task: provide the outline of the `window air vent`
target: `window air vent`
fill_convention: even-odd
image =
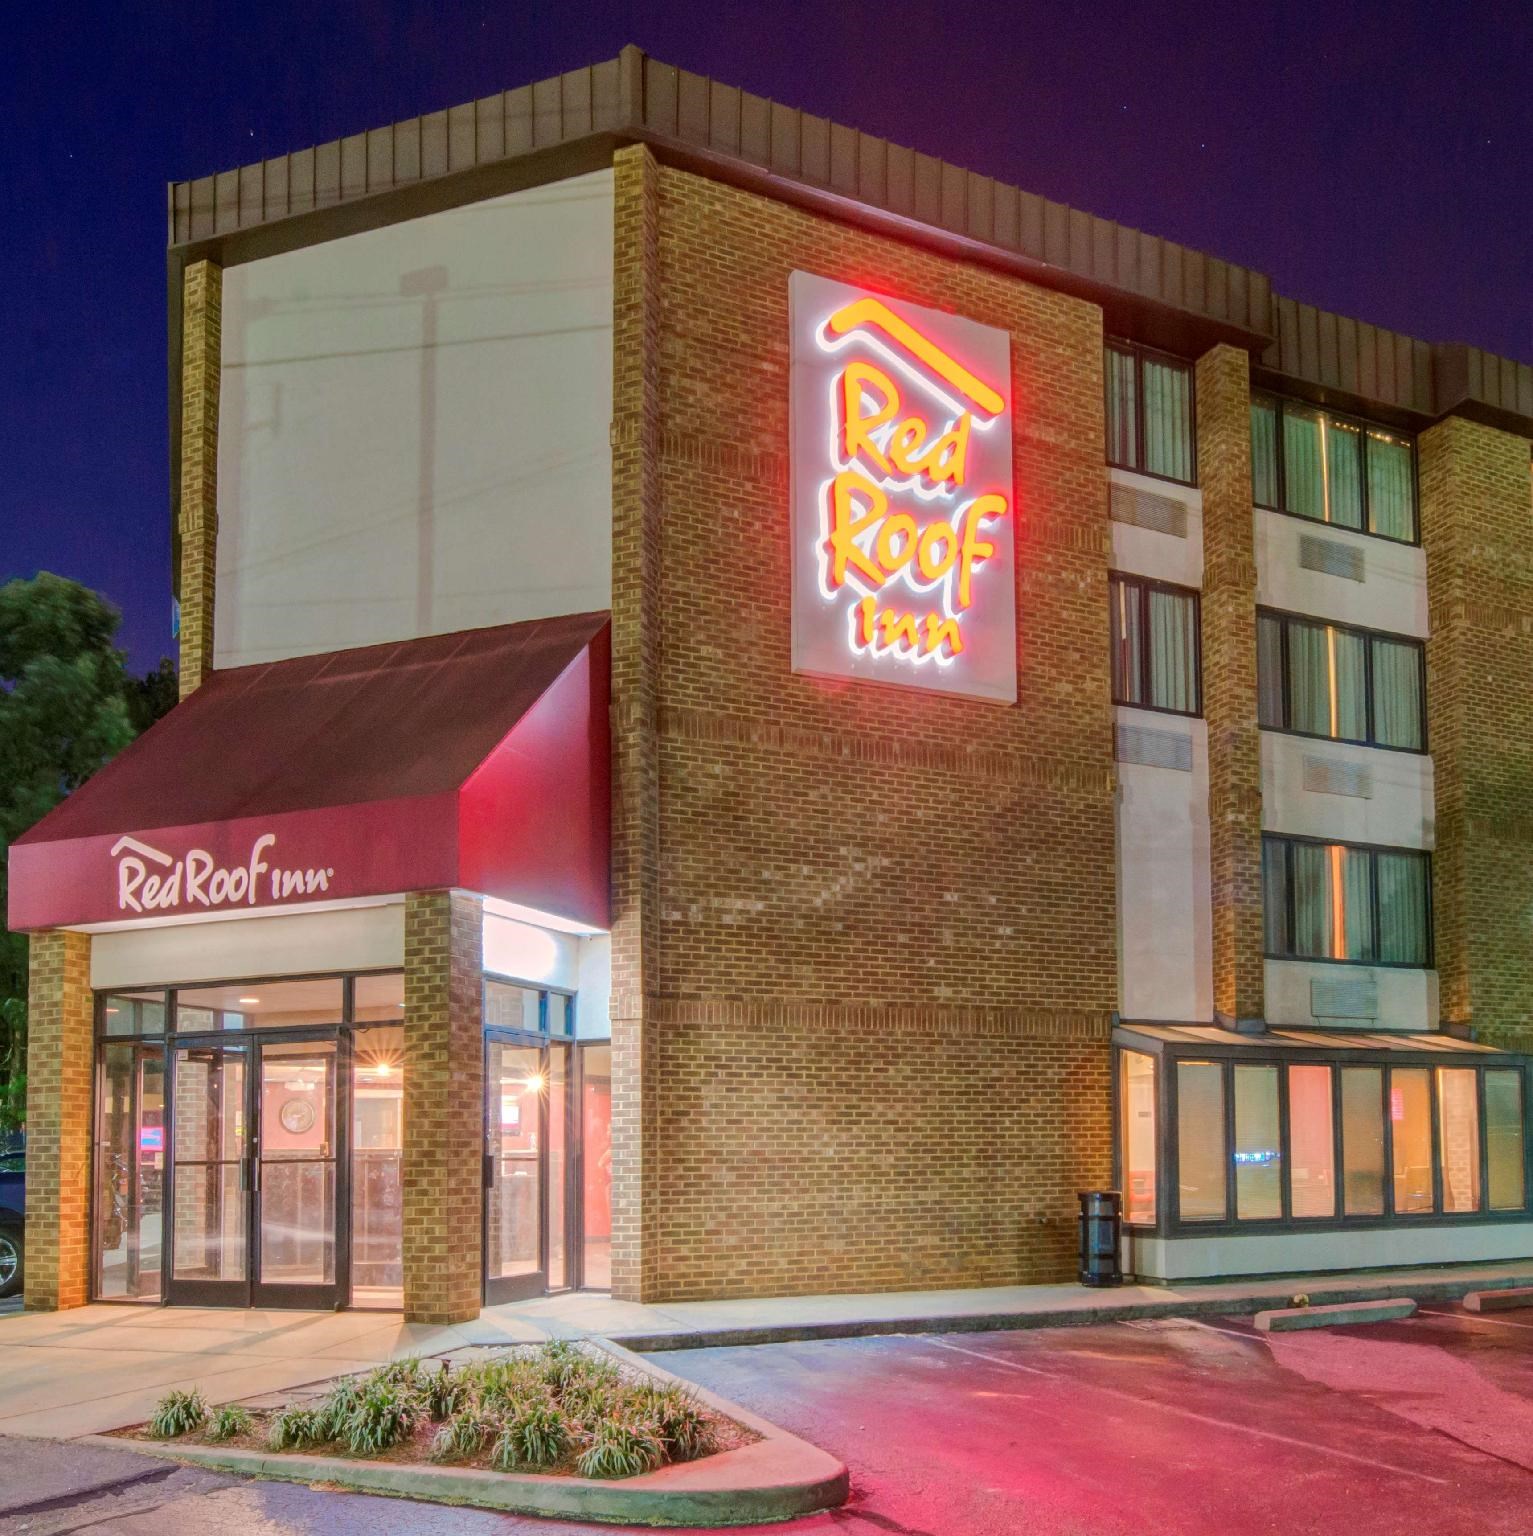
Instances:
[[[1184,503],[1174,498],[1113,483],[1110,494],[1110,515],[1113,520],[1182,538],[1187,537],[1187,509]]]
[[[1376,1020],[1378,1016],[1378,994],[1377,977],[1372,970],[1360,970],[1349,974],[1337,976],[1313,977],[1310,982],[1311,1012],[1317,1020],[1344,1020],[1350,1022],[1361,1020]]]
[[[1305,754],[1303,758],[1303,789],[1309,792],[1367,799],[1372,797],[1372,772],[1366,765]]]
[[[1121,762],[1191,773],[1193,767],[1193,749],[1190,735],[1169,731],[1137,726],[1119,725],[1116,730],[1116,759]]]
[[[1365,578],[1365,555],[1363,550],[1334,540],[1306,534],[1300,536],[1300,565],[1306,569],[1357,582],[1363,582]]]

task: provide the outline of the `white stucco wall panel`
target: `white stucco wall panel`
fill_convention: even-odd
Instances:
[[[1264,831],[1415,849],[1432,849],[1435,841],[1435,791],[1431,756],[1369,748],[1266,731],[1261,733],[1261,753]]]
[[[1255,509],[1254,541],[1258,570],[1258,603],[1263,606],[1424,639],[1428,633],[1426,563],[1423,549],[1260,508]],[[1306,535],[1341,545],[1362,558],[1362,581],[1306,568],[1301,564],[1301,541]]]
[[[1311,1028],[1329,1026],[1344,1030],[1435,1030],[1439,1021],[1439,984],[1436,970],[1381,966],[1346,966],[1323,962],[1295,960],[1267,960],[1264,969],[1265,1013],[1268,1024]],[[1344,1006],[1357,1007],[1355,997],[1374,997],[1376,1010],[1371,1017],[1317,1015],[1315,1011],[1317,1000],[1322,1009],[1336,1008],[1336,993],[1346,998],[1350,992],[1354,998]]]
[[[558,614],[604,609],[610,602],[610,452],[613,236],[612,172],[601,171],[229,268],[224,277],[215,666],[224,667]]]
[[[1212,1021],[1212,941],[1207,736],[1206,722],[1121,706],[1114,711],[1118,729],[1153,731],[1184,738],[1190,748],[1191,771],[1120,760],[1117,765],[1118,909],[1120,1012],[1125,1019],[1197,1022]]]

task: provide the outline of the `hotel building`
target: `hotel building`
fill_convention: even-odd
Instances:
[[[1265,276],[626,50],[615,61],[170,188],[171,418],[182,703],[11,849],[10,925],[32,935],[27,1301],[391,1307],[430,1321],[569,1286],[645,1301],[1060,1281],[1074,1273],[1077,1190],[1123,1189],[1128,1270],[1165,1280],[1498,1259],[1531,1251],[1528,1051],[1533,1044],[1533,498],[1533,370],[1464,345],[1428,343],[1283,298]]]

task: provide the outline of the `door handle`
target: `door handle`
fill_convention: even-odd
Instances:
[[[482,1175],[482,1187],[487,1190],[493,1188],[494,1178],[494,1160],[492,1154],[485,1154],[483,1158]]]

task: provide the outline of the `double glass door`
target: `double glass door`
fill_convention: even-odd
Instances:
[[[179,1304],[327,1308],[341,1305],[346,1267],[346,1167],[343,1117],[338,1114],[341,1062],[338,1030],[301,1038],[175,1041],[171,1049],[171,1262],[167,1300]]]
[[[571,1287],[575,1202],[571,1199],[574,1102],[570,1090],[573,1045],[567,1041],[530,1040],[510,1035],[489,1035],[485,1043],[485,1296],[492,1305]]]

